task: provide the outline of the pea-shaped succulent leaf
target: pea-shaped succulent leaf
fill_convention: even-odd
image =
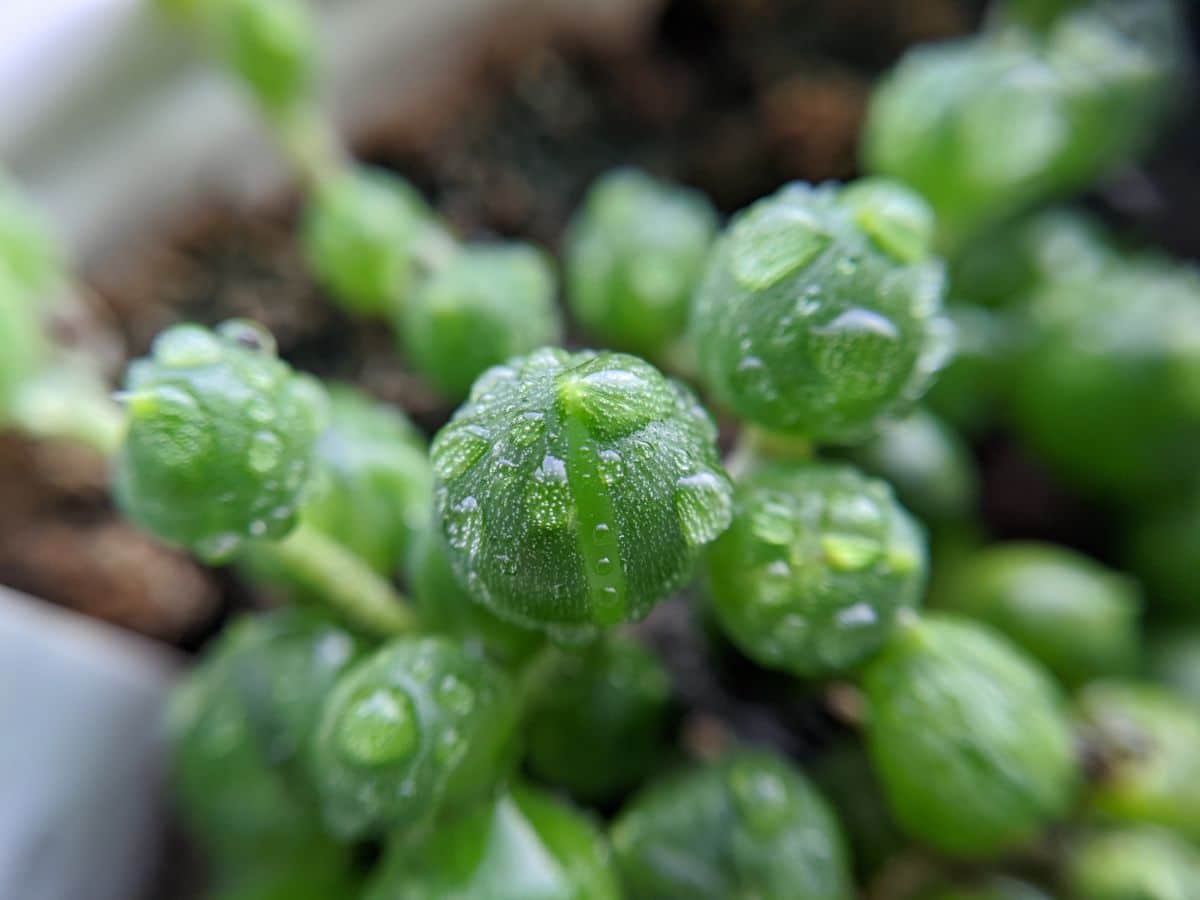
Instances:
[[[1125,4],[1092,5],[1057,18],[1045,34],[1037,37],[1017,29],[1005,33],[918,47],[908,53],[874,93],[864,134],[863,157],[869,170],[901,180],[918,190],[936,210],[943,240],[950,243],[1050,196],[1081,187],[1141,149],[1169,106],[1179,67],[1178,39],[1171,34],[1173,15],[1167,4]],[[1129,16],[1120,6],[1157,8]]]
[[[1172,628],[1152,639],[1147,655],[1148,669],[1153,677],[1180,697],[1189,701],[1200,709],[1200,631],[1194,627],[1184,628]]]
[[[1076,900],[1192,900],[1200,883],[1200,852],[1181,837],[1168,831],[1144,827],[1091,834],[1075,841],[1068,854],[1065,879],[1070,897]]]
[[[259,741],[255,722],[231,662],[245,640],[254,636],[245,629],[235,628],[225,633],[219,646],[175,689],[167,715],[167,729],[171,744],[171,782],[183,818],[208,851],[224,859],[241,860],[284,855],[323,841],[313,809],[304,796],[271,761],[267,749]]]
[[[946,604],[955,610],[992,625],[1053,672],[1066,686],[1076,686],[1097,677],[1131,674],[1137,667],[1140,654],[1139,617],[1142,603],[1137,585],[1131,580],[1065,548],[1029,543],[1015,543],[988,547],[961,563],[944,597]]]
[[[1026,882],[1003,876],[987,876],[965,883],[936,888],[920,894],[919,900],[1053,900],[1045,891]]]
[[[399,842],[390,850],[382,867],[369,886],[363,900],[427,900],[452,897],[456,900],[617,900],[621,895],[606,840],[587,817],[554,799],[525,787],[518,787],[442,823],[425,837],[411,843]]]
[[[668,380],[649,364],[628,355],[544,349],[486,372],[475,384],[470,398],[434,440],[435,501],[454,569],[473,595],[504,619],[564,635],[643,617],[657,602],[687,581],[700,548],[728,527],[732,488],[717,459],[714,424],[687,388]]]
[[[313,464],[313,449],[325,413],[324,394],[313,380],[301,377],[275,356],[273,341],[266,332],[249,322],[229,321],[214,332],[195,325],[176,325],[156,337],[150,357],[131,364],[126,381],[129,426],[116,463],[115,486],[118,502],[129,517],[164,540],[187,547],[213,561],[230,557],[249,537],[280,537],[292,528]]]
[[[1154,259],[1126,260],[1103,268],[1093,276],[1054,283],[1031,299],[1027,345],[1014,368],[1013,403],[1016,422],[1027,442],[1067,479],[1100,497],[1126,499],[1172,493],[1195,478],[1195,448],[1200,440],[1200,406],[1196,399],[1196,386],[1200,381],[1200,344],[1187,336],[1200,332],[1200,276],[1190,268]]]
[[[435,524],[420,533],[414,543],[408,566],[408,587],[417,606],[422,627],[427,631],[452,637],[468,645],[479,645],[500,662],[510,665],[526,661],[546,640],[541,632],[521,627],[501,619],[475,600],[454,572],[449,559],[444,536]]]
[[[1090,785],[1089,801],[1093,811],[1105,818],[1120,822],[1156,824],[1171,828],[1194,840],[1200,839],[1200,710],[1186,700],[1158,686],[1109,681],[1094,683],[1085,688],[1078,698],[1079,731],[1091,757],[1097,761],[1097,776]]]
[[[414,266],[422,253],[436,243],[446,243],[450,240],[414,188],[408,182],[385,171],[355,168],[325,179],[317,185],[303,214],[302,237],[305,256],[312,271],[337,302],[353,312],[388,314],[401,306],[411,290]]]
[[[416,370],[445,395],[456,400],[465,396],[476,378],[488,368],[547,344],[556,344],[561,336],[561,321],[555,301],[555,277],[545,253],[530,244],[469,245],[444,263],[421,287],[404,309],[400,330],[405,354]]]
[[[1069,809],[1077,782],[1072,735],[1055,686],[1035,663],[986,627],[947,617],[935,617],[899,629],[885,650],[866,667],[864,685],[870,706],[866,730],[870,752],[896,820],[912,836],[944,852],[969,857],[994,854],[1023,845]]]
[[[892,858],[905,849],[908,843],[887,807],[881,788],[862,743],[857,740],[844,740],[831,747],[819,757],[812,770],[812,778],[829,802],[841,823],[846,836],[855,870],[861,878],[867,879],[878,871]]]
[[[768,429],[837,443],[868,435],[881,418],[902,413],[923,394],[946,353],[947,328],[940,315],[944,280],[941,264],[929,257],[929,211],[917,196],[885,181],[869,181],[845,188],[794,183],[740,213],[722,235],[692,306],[690,326],[705,381],[716,396],[742,418]]]
[[[793,465],[778,464],[755,471],[736,486],[734,523],[712,546],[707,556],[708,583],[718,623],[743,652],[762,665],[806,677],[847,670],[876,651],[888,636],[899,610],[916,607],[922,597],[927,567],[925,540],[921,528],[896,501],[886,483],[866,477],[845,463],[812,462]]]
[[[301,513],[303,520],[342,542],[382,574],[390,574],[402,566],[415,535],[428,527],[429,504],[432,493],[432,474],[423,440],[401,412],[370,399],[347,386],[331,391],[330,422],[316,443],[313,482]]]
[[[978,477],[970,451],[959,435],[930,413],[919,410],[906,417],[884,424],[874,437],[847,452],[849,459],[867,472],[889,482],[904,505],[929,524],[970,519],[975,512],[978,489]]]
[[[493,785],[509,761],[517,710],[515,693],[508,677],[499,669],[445,638],[412,637],[395,640],[360,662],[342,676],[324,705],[312,753],[311,777],[317,788],[325,821],[337,835],[355,837],[403,826],[413,829],[441,809],[472,799]]]
[[[612,635],[578,653],[560,654],[534,693],[525,724],[528,766],[535,775],[585,801],[596,802],[610,799],[631,788],[651,773],[664,756],[671,687],[668,674],[656,655],[631,637]]]
[[[51,236],[50,229],[39,214],[13,184],[0,171],[0,279],[12,283],[3,289],[14,288],[33,299],[34,304],[55,288],[63,276],[65,265],[60,252]],[[6,350],[14,346],[10,341],[4,341]]]
[[[314,82],[317,52],[316,32],[305,3],[295,0],[227,0],[215,16],[218,47],[227,65],[239,77],[262,106],[273,113],[285,111],[310,98]]]
[[[360,879],[352,864],[351,848],[327,839],[292,848],[286,855],[222,861],[212,875],[213,889],[204,895],[209,900],[329,900],[359,896]]]
[[[717,228],[716,214],[708,200],[697,192],[629,168],[606,173],[592,185],[582,206],[569,225],[564,253],[570,310],[588,332],[614,347],[655,358],[684,332],[690,298],[699,279]]]
[[[726,900],[733,897],[755,897],[764,900],[848,900],[853,894],[848,861],[838,823],[823,798],[800,773],[784,760],[766,753],[746,750],[732,753],[717,763],[685,771],[651,785],[630,803],[613,825],[612,840],[628,897],[632,900],[675,900],[684,896],[701,900]]]
[[[225,656],[231,677],[249,717],[249,723],[257,744],[272,765],[293,763],[307,749],[318,720],[324,700],[338,677],[364,650],[362,642],[350,633],[312,614],[286,608],[263,615],[245,618],[231,628],[236,633]]]
[[[35,300],[10,274],[0,269],[0,347],[4,348],[0,354],[0,427],[6,425],[12,416],[17,392],[38,370],[44,361],[46,349],[39,313]]]
[[[1050,282],[1090,277],[1110,261],[1113,251],[1110,240],[1100,223],[1082,211],[1064,208],[1054,208],[990,230],[954,256],[950,266],[951,292],[956,299],[995,308],[1012,307]]]

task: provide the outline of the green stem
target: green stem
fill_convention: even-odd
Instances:
[[[280,541],[262,544],[260,549],[273,556],[282,566],[347,622],[381,637],[390,637],[410,632],[417,627],[416,615],[405,599],[382,577],[357,556],[334,539],[309,525],[302,523]]]
[[[105,456],[112,456],[118,450],[126,428],[124,411],[98,379],[71,372],[45,372],[22,385],[14,399],[11,412],[11,424],[32,437],[47,440],[56,440],[85,445]]]
[[[771,461],[802,462],[812,460],[815,455],[814,444],[805,438],[778,434],[747,424],[742,429],[733,449],[725,461],[725,467],[730,476],[736,479],[744,475],[759,463]]]
[[[331,179],[346,166],[346,152],[339,138],[316,105],[310,103],[276,113],[264,110],[264,115],[289,161],[299,174],[307,189],[312,190],[321,182]]]

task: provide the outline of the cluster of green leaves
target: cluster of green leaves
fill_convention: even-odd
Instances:
[[[216,638],[176,693],[168,719],[179,808],[213,863],[215,888],[225,898],[420,900],[676,900],[850,900],[858,886],[911,882],[915,899],[1189,900],[1200,880],[1200,631],[1173,628],[1147,641],[1142,613],[1195,618],[1200,492],[1190,452],[1200,434],[1200,279],[1183,264],[1121,248],[1100,226],[1070,211],[1027,209],[1090,181],[1141,147],[1168,105],[1178,62],[1167,0],[1014,0],[995,9],[981,37],[913,52],[879,88],[866,130],[864,157],[875,174],[847,185],[790,184],[720,225],[710,204],[694,190],[627,169],[599,178],[566,231],[566,306],[582,329],[614,350],[564,350],[552,260],[529,244],[460,244],[407,181],[350,163],[317,110],[316,32],[295,0],[161,0],[198,28],[259,102],[308,184],[300,238],[314,275],[346,310],[391,321],[411,366],[458,408],[430,443],[395,409],[292,370],[263,329],[246,321],[170,327],[128,371],[113,493],[129,519],[210,562],[236,561],[243,576],[286,601],[280,610],[243,616]],[[698,762],[677,758],[672,674],[634,626],[674,593],[694,585],[713,638],[798,684],[840,682],[847,733],[811,751],[811,767],[767,749],[735,745]],[[984,545],[970,437],[1003,422],[1070,485],[1126,515],[1136,580],[1068,549],[1030,542]],[[44,333],[27,299],[58,271],[53,252],[0,202],[0,334],[0,414],[23,389]],[[739,436],[723,462],[714,408]]]

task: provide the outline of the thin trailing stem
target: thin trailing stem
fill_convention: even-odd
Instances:
[[[314,593],[340,617],[354,626],[380,637],[389,637],[412,632],[417,626],[417,617],[407,600],[392,587],[390,583],[337,541],[312,526],[301,523],[281,541],[261,544],[262,551],[272,556],[285,567],[286,571]]]

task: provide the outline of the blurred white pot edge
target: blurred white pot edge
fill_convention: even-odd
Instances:
[[[35,900],[127,900],[140,895],[157,862],[163,832],[161,820],[161,724],[164,701],[181,660],[171,651],[103,624],[0,587],[0,798],[0,897]]]
[[[47,215],[79,264],[87,267],[122,245],[174,219],[196,199],[219,197],[236,203],[261,197],[280,185],[287,173],[246,98],[178,29],[158,15],[147,0],[0,0],[0,157]],[[657,0],[317,0],[318,20],[324,46],[328,103],[343,129],[353,134],[411,101],[479,49],[467,36],[519,12],[558,17],[577,30],[602,29],[656,5]]]

